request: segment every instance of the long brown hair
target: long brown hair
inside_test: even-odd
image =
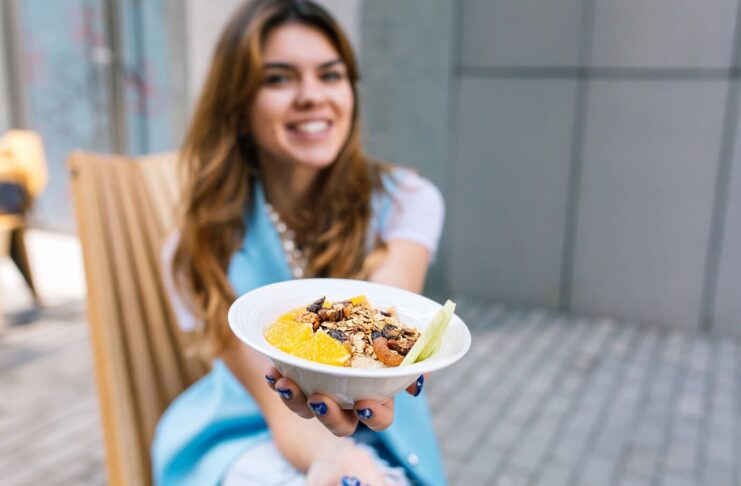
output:
[[[348,138],[334,163],[320,172],[312,189],[312,207],[306,208],[293,220],[297,236],[309,258],[308,276],[365,278],[383,250],[380,244],[370,256],[366,247],[366,234],[371,214],[371,196],[374,190],[381,190],[381,173],[387,170],[383,165],[369,161],[360,145],[357,86],[358,70],[354,54],[347,38],[333,18],[321,7],[310,1],[288,0],[256,0],[247,3],[232,17],[220,39],[182,148],[185,181],[182,202],[183,210],[180,237],[173,261],[173,274],[180,290],[189,298],[194,313],[203,323],[200,333],[201,350],[211,357],[222,351],[228,339],[227,310],[235,296],[227,277],[227,269],[233,253],[239,249],[246,232],[244,214],[250,203],[251,180],[260,174],[254,142],[249,134],[249,109],[262,80],[262,46],[269,32],[278,26],[291,21],[318,28],[332,42],[346,66],[355,101],[352,125]]]

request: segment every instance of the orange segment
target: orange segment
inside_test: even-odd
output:
[[[306,312],[306,307],[299,307],[288,312],[280,316],[277,320],[282,321],[293,321]]]
[[[311,339],[313,332],[309,324],[286,320],[280,320],[272,324],[265,333],[265,337],[268,342],[279,349],[289,353],[301,343]]]
[[[298,344],[291,353],[296,356],[301,358],[320,363],[337,366],[344,366],[350,357],[350,354],[344,346],[324,332],[321,331],[314,334],[312,338]]]

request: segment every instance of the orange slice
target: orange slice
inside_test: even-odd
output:
[[[288,312],[278,317],[277,321],[293,321],[306,312],[306,307],[299,307]]]
[[[337,366],[344,366],[351,355],[343,345],[322,331],[315,333],[311,339],[299,343],[291,352],[295,356],[312,361],[325,364]]]
[[[291,353],[299,344],[312,338],[313,333],[311,325],[306,323],[301,323],[289,320],[278,320],[268,328],[265,333],[265,337],[268,342],[279,349]]]

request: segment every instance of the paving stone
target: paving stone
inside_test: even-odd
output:
[[[616,486],[652,486],[653,482],[651,477],[643,475],[631,473],[621,474],[616,482]]]
[[[531,480],[531,475],[515,469],[506,469],[492,482],[497,486],[528,486]]]
[[[657,449],[653,449],[641,447],[631,447],[627,453],[624,466],[626,471],[640,475],[651,477],[656,471],[658,467],[659,453]]]
[[[673,474],[666,474],[658,477],[657,483],[661,486],[696,486],[696,482],[692,477],[688,476],[684,476]]]
[[[546,448],[544,444],[523,443],[523,444],[515,448],[514,452],[508,457],[508,464],[509,464],[524,472],[531,474],[536,473],[543,463],[546,456]]]
[[[690,477],[696,471],[699,458],[699,452],[697,447],[680,442],[671,446],[665,453],[662,460],[665,470],[671,473],[682,473]]]
[[[573,468],[569,468],[562,465],[552,464],[538,472],[538,478],[533,485],[538,486],[568,486],[572,484],[572,478],[574,474]]]
[[[579,475],[579,484],[586,486],[589,486],[599,484],[609,484],[615,474],[617,465],[616,465],[615,461],[596,458],[592,458],[585,463]]]
[[[720,486],[737,486],[739,483],[734,480],[734,473],[730,470],[725,468],[719,469],[712,467],[708,467],[702,476],[701,484],[705,485]]]

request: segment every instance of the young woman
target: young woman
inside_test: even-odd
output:
[[[182,329],[198,331],[201,344],[213,359],[213,370],[176,399],[161,419],[153,446],[154,473],[157,484],[331,484],[361,482],[365,484],[445,484],[444,475],[423,391],[423,377],[393,401],[381,403],[364,399],[351,411],[343,410],[327,396],[305,396],[293,382],[283,377],[263,357],[242,345],[228,329],[226,313],[234,297],[262,285],[303,276],[363,278],[420,292],[428,266],[435,251],[443,220],[443,202],[434,186],[414,173],[373,162],[364,155],[360,145],[356,62],[346,36],[327,12],[309,0],[257,0],[247,3],[232,18],[220,40],[182,151],[187,177],[182,226],[164,250],[173,299]]]

